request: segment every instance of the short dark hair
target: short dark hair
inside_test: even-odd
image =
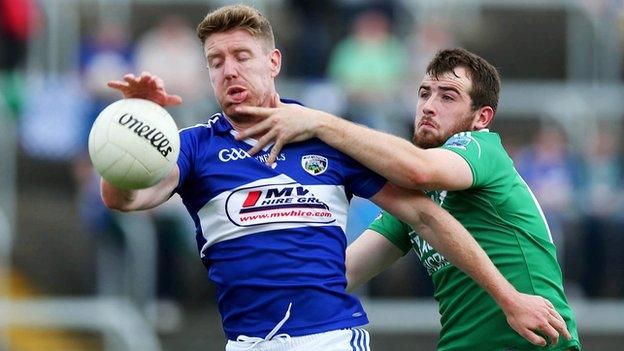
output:
[[[211,34],[226,32],[231,30],[240,29],[245,30],[255,37],[264,40],[269,50],[275,48],[275,43],[273,31],[269,21],[261,12],[254,8],[246,5],[238,5],[224,6],[207,14],[197,27],[196,32],[203,45],[207,39]]]
[[[501,83],[500,82],[500,76],[496,68],[483,58],[463,48],[456,48],[439,51],[427,67],[426,73],[431,76],[436,78],[447,73],[454,72],[454,68],[461,67],[465,68],[472,82],[472,88],[469,94],[471,98],[473,111],[485,106],[490,106],[496,112],[498,103]]]

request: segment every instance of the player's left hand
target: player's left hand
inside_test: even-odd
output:
[[[572,339],[565,322],[549,300],[539,296],[518,293],[518,296],[513,299],[514,303],[508,306],[503,309],[507,318],[509,325],[517,332],[532,343],[539,346],[546,346],[549,342],[552,346],[557,344],[561,334],[568,340]],[[544,337],[544,336],[551,340],[548,342]]]
[[[269,166],[275,162],[281,150],[285,144],[302,141],[314,137],[314,132],[318,127],[318,121],[317,114],[321,112],[307,108],[297,104],[285,104],[279,101],[279,95],[275,94],[271,105],[275,107],[263,107],[239,106],[234,110],[241,115],[251,115],[261,117],[266,117],[263,121],[241,132],[237,135],[236,139],[240,140],[257,135],[262,135],[258,140],[255,146],[247,152],[251,155],[256,154],[274,140],[274,144],[266,162]]]

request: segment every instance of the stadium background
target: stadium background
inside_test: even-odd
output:
[[[163,76],[169,90],[185,98],[184,106],[170,110],[180,127],[200,122],[216,110],[199,43],[192,29],[209,10],[230,1],[177,0],[0,0],[0,350],[223,350],[224,341],[214,301],[214,291],[197,256],[189,217],[175,201],[154,211],[130,215],[112,214],[101,207],[97,193],[97,178],[90,169],[85,142],[90,125],[100,109],[119,96],[105,88],[105,81],[145,70]],[[553,231],[565,277],[565,287],[578,319],[585,350],[620,350],[624,340],[624,170],[622,146],[624,3],[620,0],[407,0],[385,1],[341,0],[267,0],[248,2],[265,12],[273,24],[277,42],[284,55],[283,71],[277,82],[281,96],[298,99],[305,103],[408,138],[410,133],[417,85],[427,60],[440,48],[463,46],[481,55],[498,67],[504,79],[500,107],[492,128],[500,133],[516,165],[541,201]],[[439,324],[430,284],[412,253],[361,290],[371,319],[372,345],[375,350],[433,350]],[[347,234],[353,239],[378,211],[365,200],[354,200]]]

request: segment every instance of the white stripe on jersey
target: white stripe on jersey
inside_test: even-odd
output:
[[[203,258],[205,249],[216,243],[262,232],[304,227],[339,226],[345,231],[349,203],[343,185],[301,185],[288,176],[282,174],[275,177],[257,180],[222,193],[212,199],[198,211],[203,236],[206,242],[200,251]]]
[[[478,158],[482,157],[481,156],[482,151],[481,146],[478,140],[473,137],[472,137],[470,133],[468,133],[468,138],[475,142],[477,146],[478,150]]]
[[[195,128],[200,127],[207,128],[211,128],[214,123],[220,118],[220,114],[218,112],[217,114],[213,114],[208,120],[206,123],[202,123],[196,124],[192,126],[186,127],[179,129],[179,133],[186,130]]]
[[[529,186],[516,170],[516,172],[517,176],[521,179],[523,183],[526,187],[533,200],[535,205],[538,210],[546,228],[551,243],[553,243],[553,240],[551,232],[548,223],[541,207],[537,199]]]

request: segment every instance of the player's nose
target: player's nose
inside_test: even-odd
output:
[[[223,64],[223,72],[226,79],[232,79],[238,77],[238,72],[235,61],[231,59],[226,59]]]
[[[421,104],[422,114],[427,116],[431,116],[435,115],[435,107],[433,99],[429,98],[431,99],[428,99]]]

